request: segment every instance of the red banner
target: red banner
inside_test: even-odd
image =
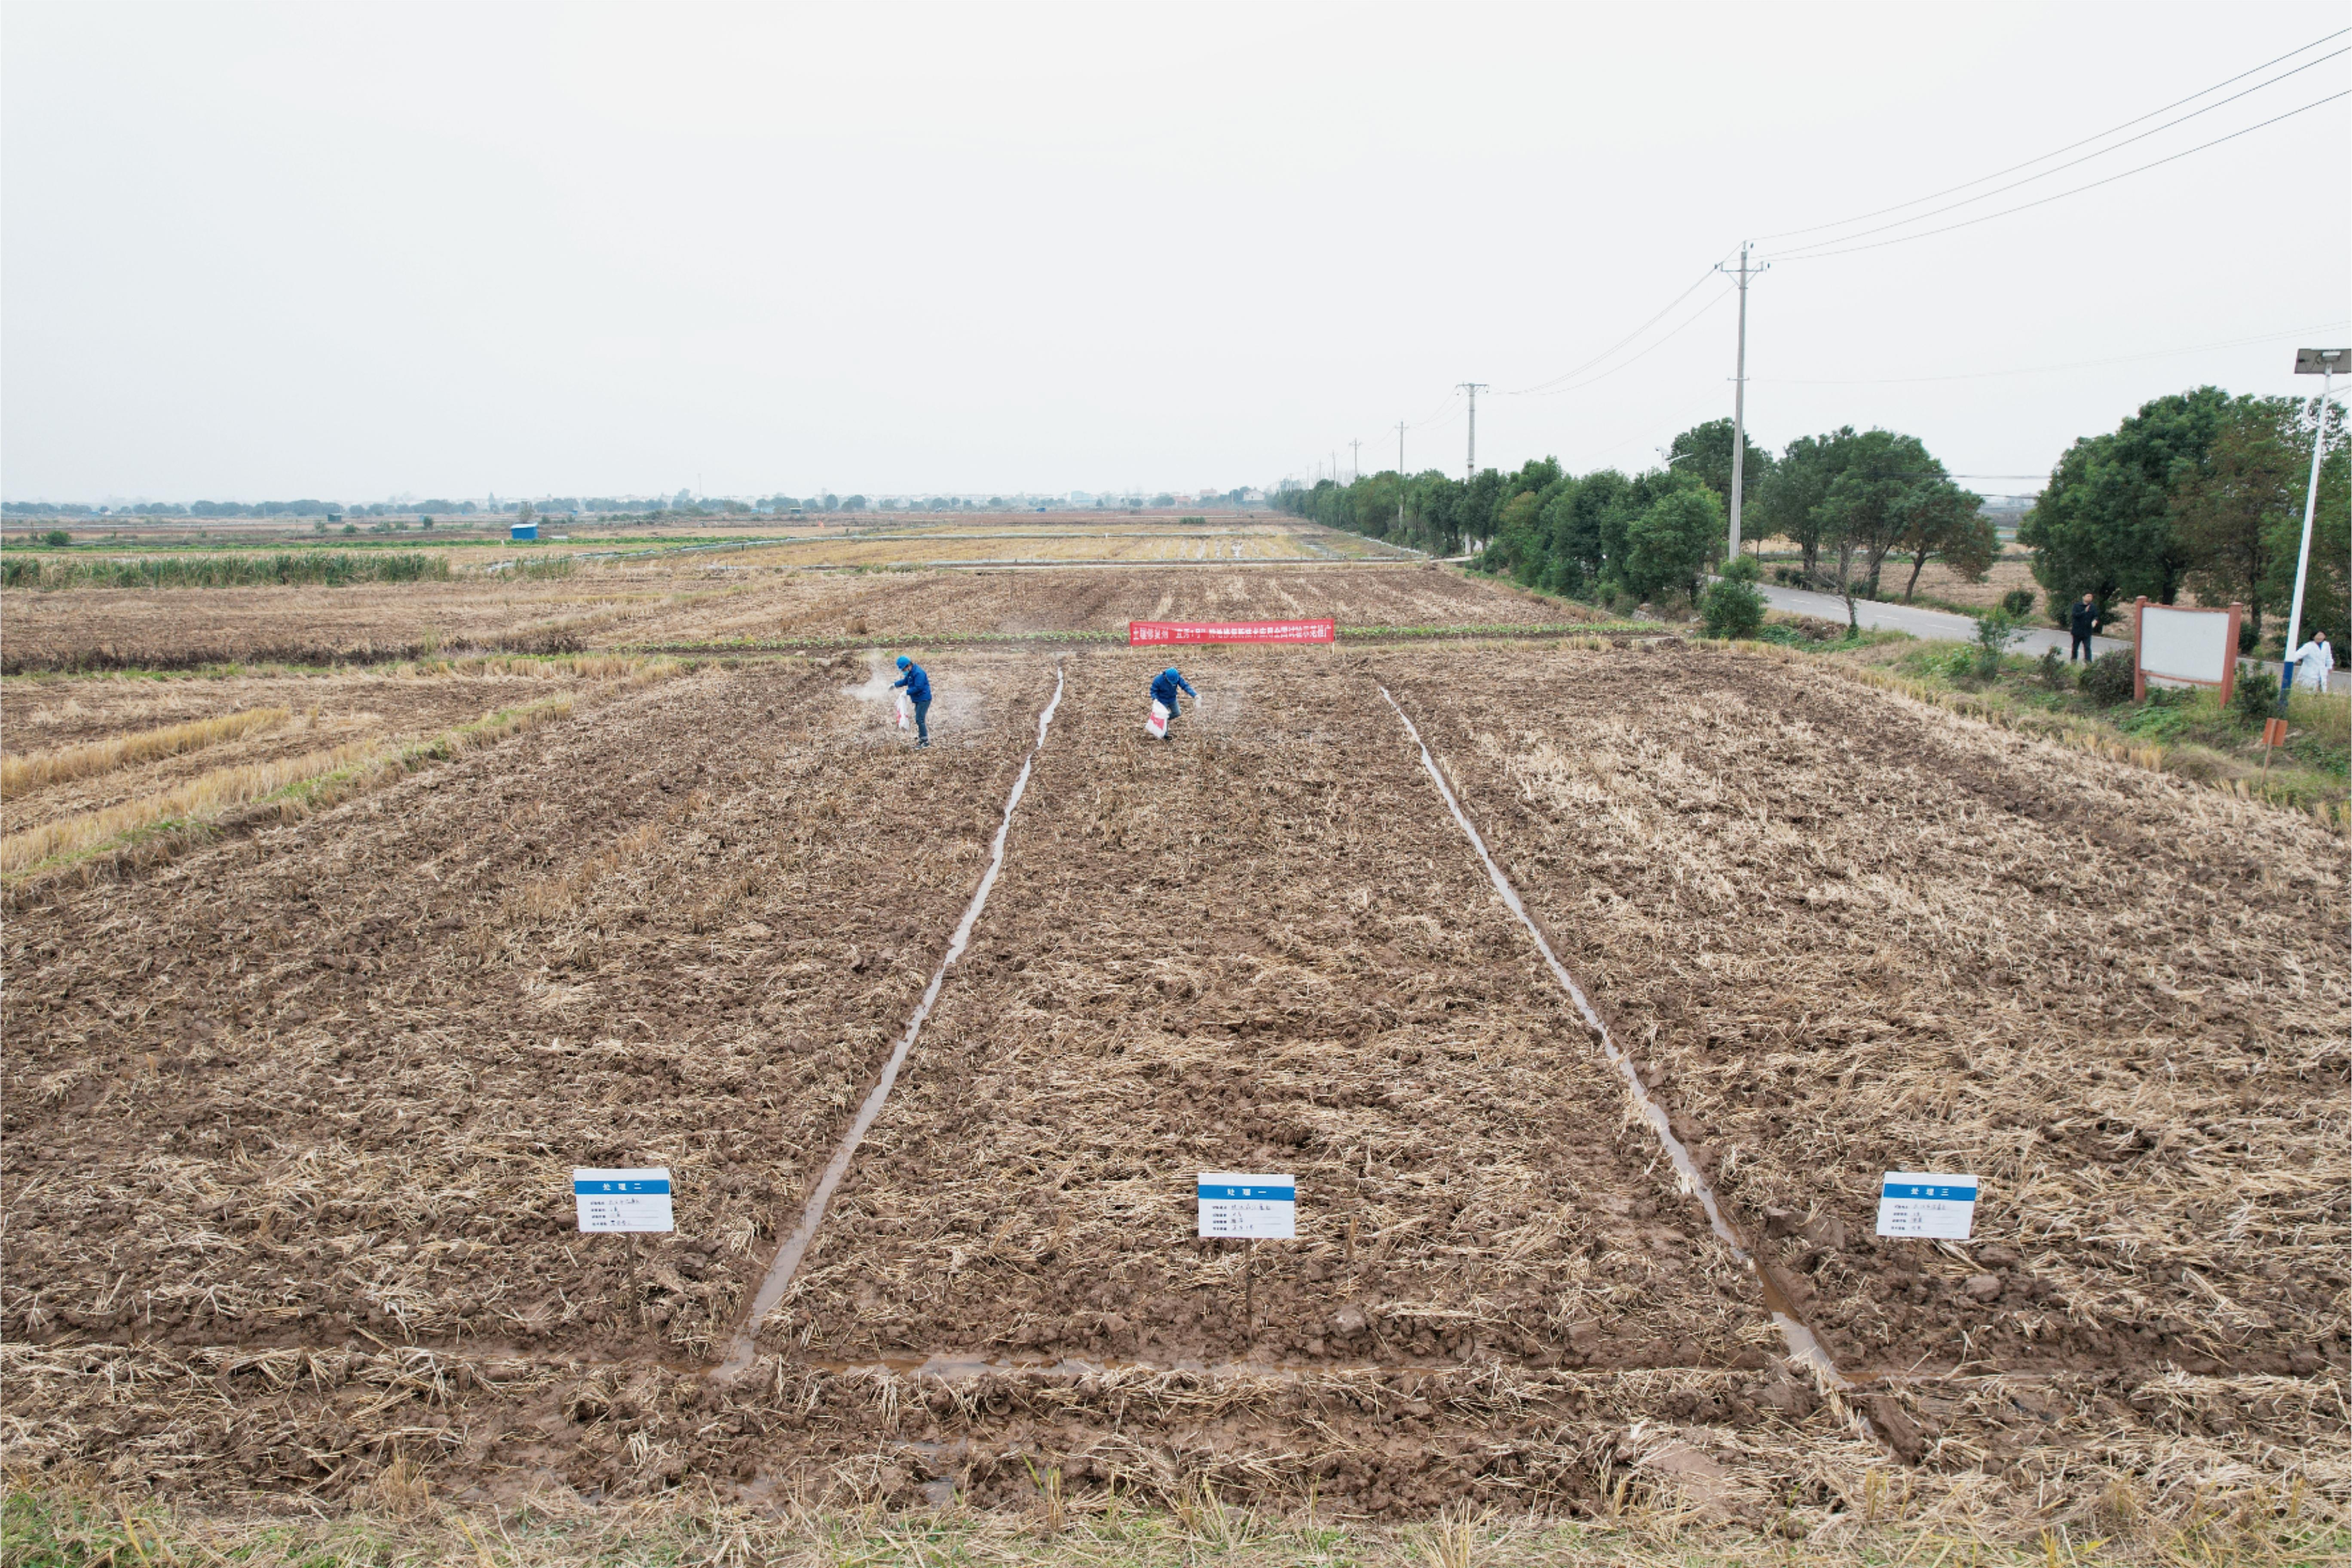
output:
[[[1336,642],[1336,624],[1333,619],[1288,621],[1192,623],[1181,622],[1129,621],[1129,642],[1131,647],[1174,644],[1274,642],[1328,643]]]

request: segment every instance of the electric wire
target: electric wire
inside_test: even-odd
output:
[[[2159,114],[2166,113],[2351,32],[2352,28],[2345,28],[2323,37],[2179,100],[2036,157],[1979,177],[1916,198],[1843,219],[1758,237],[1758,243],[1833,228],[1841,228],[1951,195],[2030,167],[2107,137]]]
[[[1984,201],[2101,157],[2175,127],[2282,80],[2294,74],[2352,53],[2352,47],[2335,51],[2256,86],[2105,148],[1986,192],[1905,218],[1813,243],[1819,246],[1842,245],[1846,242],[1914,224]],[[1800,252],[1810,247],[1796,247]]]
[[[1563,381],[1570,380],[1605,360],[1641,336],[1716,275],[1717,264],[1711,264],[1706,271],[1653,316],[1624,337],[1580,364],[1547,380],[1524,387],[1499,391],[1496,395],[1515,396],[1538,395]]]
[[[2292,339],[2347,324],[2341,320],[2301,328],[2200,344],[2187,345],[2139,353],[2005,370],[1891,378],[1822,378],[1749,377],[1752,384],[1789,385],[1855,385],[1917,384],[2043,374],[2170,357],[2181,354]]]
[[[2066,191],[1953,224],[1861,245],[1846,245],[1842,241],[1825,242],[1835,248],[1803,250],[1774,257],[1775,260],[1811,260],[1874,249],[1948,233],[2062,200],[2175,162],[2352,95],[2352,89],[2347,89],[2206,142]]]
[[[1724,288],[1678,325],[1644,348],[1618,363],[1572,384],[1554,387],[1545,392],[1519,395],[1549,397],[1583,390],[1620,373],[1658,350],[1710,313],[1737,289],[1737,284],[1727,284]]]

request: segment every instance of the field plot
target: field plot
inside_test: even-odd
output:
[[[397,674],[360,671],[322,678],[250,678],[115,680],[12,679],[0,688],[0,726],[7,734],[7,780],[0,788],[0,821],[10,833],[72,813],[102,809],[223,768],[282,760],[355,742],[425,737],[501,709],[520,708],[561,693],[593,688],[601,674],[625,674],[624,660],[481,660]]]
[[[1118,568],[973,572],[936,571],[847,575],[793,573],[734,597],[699,602],[663,617],[659,635],[681,644],[731,638],[905,637],[959,632],[1036,633],[1076,631],[1124,634],[1129,619],[1332,617],[1345,627],[1534,626],[1576,618],[1571,608],[1434,565],[1334,564],[1181,571]]]
[[[299,722],[425,726],[459,688],[511,706],[504,680],[571,691],[572,706],[284,823],[255,822],[152,865],[13,887],[5,936],[0,1408],[23,1471],[289,1508],[513,1501],[538,1486],[613,1497],[1089,1510],[1255,1504],[1386,1521],[1460,1505],[1823,1531],[1893,1516],[2014,1541],[2345,1505],[2347,890],[2342,843],[2299,818],[1927,710],[1803,659],[1668,646],[1581,652],[1529,643],[1186,650],[1200,700],[1164,745],[1142,735],[1147,656],[1115,648],[935,652],[937,744],[918,754],[889,727],[881,650],[568,671],[10,681],[0,692],[13,760],[270,710],[290,717],[74,776],[194,763]],[[1318,592],[1344,621],[1490,624],[1549,608],[1442,570],[1330,567],[776,576],[661,614],[715,639],[740,608],[865,622],[941,631],[1202,614],[1301,614]],[[1762,1247],[1854,1385],[1840,1394],[1803,1372],[1492,889],[1384,701],[1384,681],[1412,714],[1568,963],[1595,993],[1739,1227]],[[712,1377],[770,1260],[908,1020],[976,882],[1059,665],[1068,679],[983,919],[741,1379]],[[1976,1173],[1987,1188],[1974,1241],[1945,1249],[1870,1237],[1878,1174],[1904,1167]],[[1192,1179],[1216,1168],[1294,1174],[1302,1234],[1244,1252],[1193,1237]],[[668,1164],[680,1228],[639,1248],[574,1230],[571,1166]]]
[[[731,558],[751,566],[876,566],[1074,562],[1151,563],[1298,562],[1345,557],[1325,542],[1326,531],[1269,524],[1182,528],[1118,524],[1056,523],[1041,517],[1034,527],[1002,522],[987,527],[927,530],[866,529],[799,539],[787,545],[751,549]],[[1391,560],[1411,559],[1399,550],[1379,549],[1372,552]]]
[[[1465,788],[1465,801],[1560,947],[1673,1102],[1717,1189],[1781,1259],[1809,1318],[1850,1373],[2168,1366],[2204,1375],[2306,1374],[2347,1361],[2347,900],[2344,844],[2309,820],[1864,690],[1783,660],[1683,651],[1615,657],[1559,652],[1521,661],[1507,695],[1389,657],[1379,665]],[[1874,1239],[1878,1178],[1889,1170],[1971,1173],[1984,1183],[1970,1245]]]
[[[57,889],[10,920],[5,1092],[12,1110],[5,1188],[13,1264],[0,1290],[0,1325],[11,1342],[117,1338],[226,1346],[510,1342],[546,1347],[633,1336],[615,1241],[572,1234],[571,1165],[670,1163],[685,1186],[678,1235],[648,1250],[644,1304],[659,1341],[699,1352],[730,1317],[754,1246],[856,1100],[935,963],[996,824],[1028,714],[1050,689],[1051,669],[1020,660],[935,666],[957,695],[936,709],[938,743],[918,756],[896,738],[861,660],[684,675],[415,775],[297,825],[194,852],[152,878]]]
[[[799,1281],[762,1327],[767,1342],[832,1362],[878,1356],[1092,1355],[1172,1363],[1244,1359],[1759,1367],[1779,1345],[1747,1273],[1717,1242],[1507,914],[1360,672],[1324,653],[1202,663],[1202,700],[1164,744],[1142,732],[1143,689],[1161,660],[1120,653],[1077,665],[975,948],[843,1191]],[[1302,1193],[1300,1240],[1259,1247],[1253,1289],[1238,1246],[1193,1242],[1193,1180],[1200,1171],[1292,1172]]]
[[[792,562],[795,548],[769,552],[673,552],[635,560],[578,562],[565,576],[520,583],[495,576],[404,584],[214,589],[5,591],[0,608],[8,629],[0,664],[7,672],[193,668],[218,664],[369,662],[424,659],[468,650],[541,654],[737,640],[904,637],[949,633],[1123,632],[1129,618],[1334,616],[1350,626],[1556,625],[1577,612],[1446,568],[1377,562],[1171,570],[1138,567],[811,572],[751,563],[762,553]]]
[[[622,641],[634,622],[675,605],[678,594],[725,593],[732,584],[628,581],[625,576],[583,573],[545,581],[479,577],[414,584],[229,588],[79,589],[44,594],[19,588],[0,593],[7,630],[0,668],[7,672],[140,668],[182,669],[217,664],[279,663],[310,665],[425,658],[452,649],[536,654],[574,652]]]

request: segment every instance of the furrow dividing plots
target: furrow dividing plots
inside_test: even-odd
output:
[[[1057,664],[1055,690],[1039,716],[1037,737],[1011,788],[992,847],[990,859],[938,965],[910,1017],[906,1029],[805,1203],[798,1226],[781,1246],[741,1321],[727,1357],[714,1375],[723,1379],[735,1378],[750,1366],[756,1351],[756,1325],[787,1289],[859,1143],[886,1104],[904,1062],[939,996],[947,973],[964,951],[1001,869],[1013,814],[1025,790],[1065,689],[1065,671]]]
[[[1603,1020],[1563,963],[1463,809],[1415,725],[1384,684],[1379,688],[1419,751],[1423,766],[1464,835],[1469,839],[1500,898],[1529,933],[1546,965],[1598,1039],[1607,1060],[1616,1070],[1688,1190],[1703,1208],[1712,1229],[1738,1259],[1754,1270],[1776,1323],[1788,1343],[1792,1358],[1812,1366],[1829,1384],[1843,1390],[1849,1386],[1810,1329],[1797,1318],[1788,1297],[1725,1217],[1708,1184],[1670,1124],[1670,1119],[1640,1081],[1628,1055],[1615,1042]]]

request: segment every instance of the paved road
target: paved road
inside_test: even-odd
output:
[[[1924,639],[1970,642],[1975,639],[1977,621],[1969,616],[1897,604],[1857,599],[1854,616],[1863,628],[1899,630]],[[1837,595],[1762,583],[1756,584],[1771,607],[1842,624],[1847,619],[1843,600]],[[2071,652],[2071,639],[2065,632],[2051,627],[2027,627],[2011,646],[2011,651],[2038,657],[2044,648],[2056,648],[2063,656]],[[2129,639],[2097,636],[2093,638],[2095,652],[2131,649]],[[2352,672],[2340,669],[2331,672],[2330,690],[2342,691],[2352,686]],[[2263,665],[2275,680],[2281,667],[2273,660]]]

